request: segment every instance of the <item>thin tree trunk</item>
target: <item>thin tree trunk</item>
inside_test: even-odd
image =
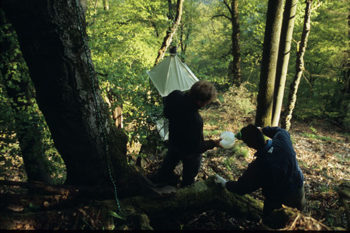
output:
[[[310,24],[311,16],[311,10],[312,0],[307,0],[306,3],[305,13],[304,18],[304,25],[301,40],[300,47],[297,53],[296,66],[296,73],[293,81],[290,87],[290,91],[288,101],[287,113],[282,125],[282,127],[288,130],[290,129],[292,116],[296,101],[297,97],[297,93],[300,81],[303,73],[304,67],[304,55],[306,50],[308,38],[310,32],[311,22]]]
[[[186,31],[184,24],[181,24],[180,27],[180,38],[181,56],[182,62],[185,62],[187,48],[190,36],[192,32],[192,25],[188,25],[189,28]]]
[[[241,61],[240,48],[240,34],[239,19],[238,4],[238,0],[231,0],[231,4],[229,4],[227,0],[225,0],[222,2],[228,10],[230,14],[230,16],[223,14],[217,15],[213,17],[223,17],[229,20],[230,20],[232,28],[231,39],[232,44],[231,53],[233,58],[232,62],[230,62],[228,70],[229,70],[228,75],[229,82],[233,85],[239,86],[241,83],[241,70],[240,66]]]
[[[186,43],[185,40],[184,24],[182,22],[180,25],[180,43],[181,53],[184,54],[186,50],[186,46],[187,47],[185,43]],[[185,61],[183,60],[182,60],[183,62]]]
[[[155,61],[155,64],[153,65],[157,65],[163,58],[167,49],[168,48],[177,29],[180,24],[181,19],[182,15],[182,11],[183,5],[184,0],[178,0],[177,3],[177,11],[176,15],[175,20],[172,26],[167,32],[166,36],[165,36],[161,47],[158,52],[158,55]]]
[[[272,126],[278,126],[279,124],[281,110],[282,106],[286,80],[290,55],[291,44],[294,26],[295,16],[296,18],[296,12],[298,0],[286,0],[285,8],[284,10],[282,28],[280,40],[279,54],[278,56],[276,76],[274,96],[274,106],[273,111]]]
[[[109,0],[103,0],[103,6],[105,11],[108,11],[109,9]]]
[[[45,150],[42,141],[43,135],[41,126],[45,123],[41,119],[37,111],[36,112],[31,101],[32,97],[30,91],[31,86],[30,79],[27,68],[25,66],[25,62],[21,54],[17,51],[19,48],[14,29],[8,24],[3,11],[1,9],[0,12],[1,32],[3,32],[2,40],[0,40],[0,48],[1,52],[0,56],[1,70],[0,68],[2,82],[5,87],[7,96],[10,100],[10,105],[13,112],[15,123],[15,129],[21,152],[28,181],[41,181],[49,183],[53,180],[50,177],[47,158],[45,156]],[[16,64],[17,68],[15,70],[11,64]],[[18,77],[18,73],[22,73],[20,77]]]
[[[258,103],[256,114],[255,124],[258,126],[267,126],[271,125],[272,117],[273,102],[276,70],[280,37],[282,18],[283,4],[283,0],[269,0],[268,5],[267,17],[265,33],[264,41],[263,54],[261,69],[259,89],[257,101]]]
[[[238,4],[238,0],[232,0],[231,3],[232,17],[231,15],[232,33],[232,48],[233,64],[232,68],[233,76],[232,84],[234,84],[238,87],[241,83],[241,70],[240,66],[241,60],[240,47],[239,42],[240,44],[240,30],[239,23]]]
[[[345,76],[345,81],[344,85],[345,93],[350,94],[350,13],[349,11],[348,18],[348,40],[347,47],[348,45],[347,54],[347,60],[344,74]]]

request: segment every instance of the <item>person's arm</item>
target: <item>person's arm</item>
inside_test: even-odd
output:
[[[213,149],[215,147],[220,147],[219,141],[221,140],[204,140],[200,145],[199,149],[199,153],[203,153],[208,150]]]
[[[225,186],[229,191],[242,195],[248,193],[250,193],[256,190],[261,187],[263,177],[262,176],[262,170],[260,166],[259,165],[257,160],[255,160],[251,163],[250,163],[247,169],[240,178],[236,181],[228,181]]]
[[[263,128],[262,129],[262,133],[270,138],[272,138],[276,135],[275,134],[281,131],[286,131],[288,133],[286,130],[279,127],[272,127],[268,126]]]
[[[187,138],[189,147],[189,151],[187,152],[194,153],[201,153],[199,154],[206,152],[206,151],[214,148],[215,147],[219,146],[219,140],[203,140],[203,137],[201,131],[200,133],[200,128],[192,130],[191,130],[184,136]]]

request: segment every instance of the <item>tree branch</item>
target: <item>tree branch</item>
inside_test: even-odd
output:
[[[215,15],[210,18],[213,19],[219,17],[223,17],[231,21],[232,19],[230,17],[223,14],[218,14],[220,15]]]
[[[223,2],[225,6],[226,6],[229,11],[231,15],[233,15],[233,11],[230,7],[227,1],[225,0]]]

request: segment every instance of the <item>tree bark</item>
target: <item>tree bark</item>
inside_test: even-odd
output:
[[[301,39],[300,47],[298,51],[297,50],[296,69],[296,73],[292,83],[291,83],[286,112],[286,115],[283,122],[282,123],[282,127],[288,130],[290,129],[292,116],[296,101],[297,97],[297,93],[299,85],[304,69],[304,55],[306,50],[308,38],[310,32],[311,22],[310,24],[311,18],[311,10],[312,0],[306,0],[306,5],[304,19],[304,25],[302,34]]]
[[[276,78],[275,82],[274,101],[273,115],[272,122],[272,126],[279,126],[280,115],[282,107],[285,85],[288,69],[290,54],[291,44],[294,26],[295,16],[296,18],[296,12],[298,0],[286,0],[283,17],[282,28],[280,40],[279,52],[277,64]]]
[[[241,76],[241,70],[240,66],[241,62],[240,45],[240,32],[239,21],[238,4],[238,0],[232,0],[231,3],[231,10],[232,14],[231,18],[232,30],[232,47],[233,65],[232,69],[233,74],[233,78],[232,83],[238,86],[242,83]]]
[[[109,9],[109,0],[103,0],[103,6],[105,11],[108,11]]]
[[[189,42],[189,39],[192,33],[192,31],[193,29],[191,24],[190,24],[186,27],[188,27],[187,29],[183,23],[180,26],[180,42],[181,54],[181,58],[182,62],[185,62],[186,56],[187,47]]]
[[[280,36],[282,19],[283,4],[283,0],[269,0],[268,5],[267,17],[266,24],[262,59],[259,89],[257,100],[258,104],[257,107],[255,123],[258,126],[270,126],[272,119],[273,97],[275,82],[276,69],[278,54]]]
[[[182,15],[182,11],[183,5],[184,0],[177,0],[177,10],[175,20],[172,26],[167,32],[166,36],[164,37],[162,45],[158,52],[158,54],[154,65],[157,65],[163,58],[167,49],[169,46],[175,33],[176,33],[177,29],[180,24],[181,19]]]
[[[114,180],[116,184],[128,188],[126,184],[136,174],[135,170],[129,167],[126,160],[126,135],[116,128],[111,120],[106,106],[101,97],[88,46],[83,15],[79,2],[75,0],[56,1],[42,0],[32,2],[25,1],[3,0],[2,6],[7,16],[13,25],[17,33],[23,55],[27,63],[32,81],[36,89],[38,105],[44,115],[53,137],[54,142],[67,167],[67,184],[86,185],[98,185],[109,184]],[[135,179],[135,183],[131,182],[130,186],[135,189],[131,184],[140,184],[139,179]],[[138,191],[142,191],[141,185]]]
[[[350,94],[350,8],[349,10],[347,19],[348,23],[348,40],[346,54],[347,61],[345,63],[344,80],[344,93],[349,94]]]
[[[13,112],[15,123],[15,129],[21,152],[28,181],[43,181],[49,183],[52,181],[49,171],[47,158],[45,156],[45,150],[42,142],[43,134],[42,132],[44,123],[41,119],[38,113],[31,102],[33,97],[31,92],[32,86],[26,65],[21,53],[17,51],[19,48],[14,29],[11,26],[6,19],[3,10],[0,10],[0,27],[3,34],[2,40],[0,42],[0,48],[1,52],[0,56],[1,70],[1,80],[5,87],[7,96],[10,100],[10,105]],[[16,68],[12,67],[16,64]]]
[[[242,82],[241,77],[241,65],[240,42],[240,36],[239,17],[238,4],[238,0],[231,0],[231,1],[230,5],[227,0],[225,0],[222,2],[228,10],[230,14],[230,16],[223,14],[217,15],[213,17],[223,17],[229,20],[230,20],[232,28],[231,39],[232,45],[231,49],[231,53],[233,58],[232,62],[230,62],[228,70],[229,70],[228,79],[229,77],[229,82],[233,85],[240,86],[241,82]]]

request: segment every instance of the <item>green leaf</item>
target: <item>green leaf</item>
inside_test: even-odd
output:
[[[28,208],[32,210],[36,210],[40,209],[40,206],[34,204],[30,202],[28,206]]]
[[[221,103],[224,103],[224,97],[222,95],[218,95],[218,98]]]
[[[124,220],[126,219],[115,212],[110,210],[109,213],[109,215],[122,220]]]

